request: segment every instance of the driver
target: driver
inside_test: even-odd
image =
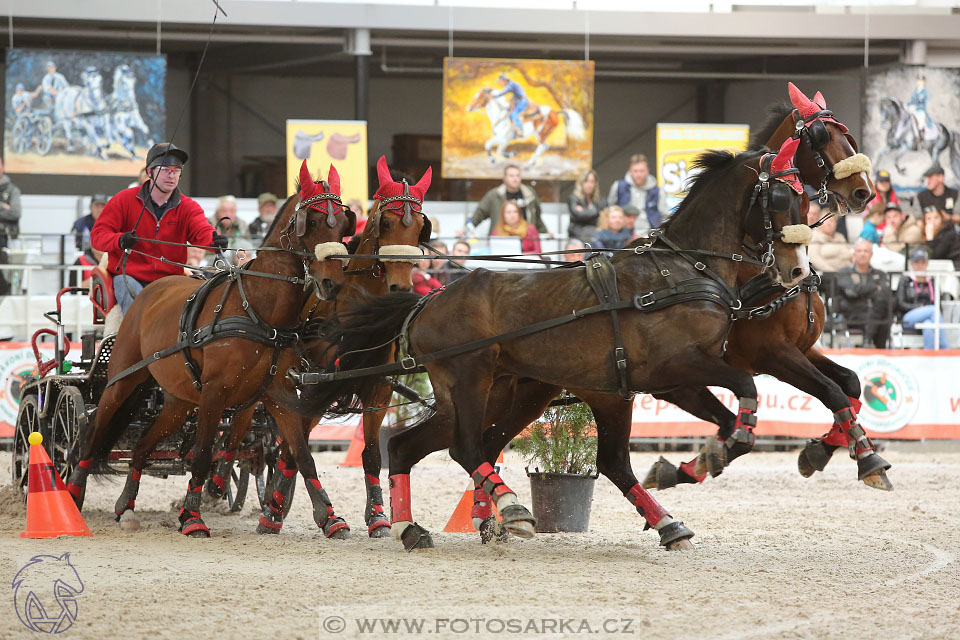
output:
[[[156,239],[170,242],[209,246],[213,249],[226,249],[228,240],[218,234],[207,221],[201,206],[178,189],[182,168],[188,159],[188,154],[171,143],[157,143],[149,150],[146,160],[147,181],[141,185],[123,190],[109,200],[94,224],[90,235],[92,248],[109,254],[108,271],[112,275],[115,298],[124,314],[136,296],[148,284],[167,275],[183,275],[183,267],[161,262],[160,258],[183,264],[187,262],[187,247],[144,242],[139,239]],[[125,250],[133,250],[127,253],[124,266]]]

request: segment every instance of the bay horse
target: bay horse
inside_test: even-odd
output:
[[[377,205],[362,234],[353,238],[348,246],[350,255],[411,256],[407,259],[350,258],[344,269],[344,284],[334,301],[309,300],[302,309],[301,319],[312,321],[304,335],[310,360],[325,363],[330,344],[320,331],[322,319],[336,317],[337,309],[345,303],[394,292],[406,292],[412,289],[412,269],[415,261],[423,257],[418,245],[429,242],[432,229],[431,221],[422,211],[422,201],[432,179],[432,169],[428,169],[416,184],[394,180],[385,160],[382,156],[377,163],[379,187],[374,197]],[[286,378],[273,380],[262,401],[281,429],[285,435],[278,469],[273,486],[267,492],[268,500],[257,527],[260,534],[279,533],[290,501],[297,470],[303,475],[305,485],[313,503],[315,519],[327,537],[344,537],[350,528],[342,519],[330,520],[328,515],[333,513],[329,497],[319,489],[315,466],[307,441],[310,432],[328,407],[318,407],[299,416],[285,407],[296,395],[296,389]],[[362,457],[367,498],[364,517],[369,537],[378,538],[389,536],[390,524],[384,513],[380,481],[381,461],[379,442],[380,430],[393,389],[389,384],[374,385],[361,399],[364,446]],[[226,450],[230,452],[236,450],[249,430],[253,412],[252,408],[234,417]],[[214,474],[213,483],[222,487],[233,460],[224,457]],[[300,364],[299,354],[288,351],[281,358],[278,369],[282,372]],[[343,261],[333,256],[332,261]]]
[[[960,134],[950,129],[943,123],[931,120],[934,126],[931,130],[935,134],[931,136],[922,136],[915,120],[916,116],[897,99],[886,97],[880,100],[880,116],[882,124],[887,128],[885,143],[877,156],[876,164],[880,166],[881,162],[888,153],[895,152],[893,165],[901,175],[906,175],[906,169],[900,166],[899,161],[906,153],[916,151],[925,151],[930,157],[932,164],[940,164],[940,157],[945,149],[949,148],[951,165],[955,175],[960,176]]]
[[[299,410],[366,393],[383,382],[375,378],[355,378],[391,359],[397,342],[406,344],[404,362],[413,368],[423,363],[434,387],[436,413],[421,424],[393,435],[388,444],[393,533],[407,551],[433,547],[429,532],[412,520],[409,469],[425,455],[450,444],[450,454],[485,493],[494,497],[507,531],[524,538],[533,537],[534,518],[492,468],[484,449],[483,430],[513,406],[518,380],[528,378],[570,389],[591,406],[597,421],[599,470],[620,488],[668,548],[687,548],[693,532],[671,518],[637,480],[629,465],[628,446],[632,400],[615,394],[618,390],[655,389],[684,384],[714,384],[731,389],[741,401],[737,425],[754,425],[757,391],[751,376],[726,364],[721,357],[735,302],[724,294],[709,298],[660,298],[708,281],[727,291],[735,283],[737,252],[746,234],[758,241],[771,239],[772,265],[788,284],[806,277],[805,255],[788,242],[808,228],[801,223],[805,199],[798,181],[778,185],[776,205],[758,202],[753,190],[770,175],[792,177],[793,168],[761,174],[761,164],[774,154],[707,152],[696,161],[701,170],[676,214],[662,228],[658,241],[671,249],[659,253],[649,248],[617,253],[608,264],[616,274],[612,287],[629,298],[612,332],[606,306],[592,307],[597,299],[581,268],[521,273],[494,273],[478,268],[427,300],[411,294],[392,294],[347,308],[327,331],[327,339],[339,345],[337,367],[346,377],[301,391]],[[791,141],[774,160],[773,167],[788,166],[798,143]],[[456,358],[446,357],[449,349],[463,346]],[[610,351],[597,345],[616,342],[619,348]]]
[[[492,150],[496,146],[496,153],[505,158],[513,157],[517,152],[505,150],[510,142],[532,137],[536,139],[537,145],[526,166],[533,166],[538,159],[548,148],[547,139],[560,123],[560,117],[564,119],[568,138],[581,139],[585,138],[585,128],[582,116],[574,109],[553,110],[548,105],[537,105],[531,101],[527,109],[520,117],[523,127],[521,136],[517,134],[509,115],[511,108],[505,97],[495,98],[490,88],[482,88],[475,96],[467,107],[468,113],[484,108],[492,130],[492,135],[483,145],[491,163],[496,163],[496,158]]]
[[[163,277],[144,288],[123,318],[110,358],[108,373],[110,381],[101,397],[92,431],[83,434],[78,465],[67,486],[78,506],[82,506],[87,474],[93,462],[102,462],[125,429],[131,408],[140,400],[140,391],[154,381],[165,392],[162,410],[134,447],[126,483],[115,509],[118,520],[133,521],[140,476],[150,454],[161,440],[181,429],[188,414],[197,407],[197,427],[189,485],[179,517],[181,534],[208,538],[209,532],[200,515],[200,490],[210,471],[213,445],[224,408],[252,406],[274,375],[280,348],[296,340],[307,274],[316,279],[321,296],[331,297],[344,280],[342,264],[318,259],[314,256],[346,251],[341,239],[355,232],[356,216],[339,202],[339,176],[332,165],[327,182],[314,183],[305,163],[301,166],[299,193],[285,201],[255,259],[226,277],[208,283],[186,276]],[[179,326],[173,318],[191,316],[188,306],[195,307],[195,326]],[[193,341],[206,333],[207,337],[195,346]]]

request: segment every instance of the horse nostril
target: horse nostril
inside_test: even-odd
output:
[[[871,194],[869,190],[865,189],[858,189],[854,191],[853,197],[860,203],[864,203],[870,198]]]
[[[802,277],[804,273],[803,269],[800,267],[794,267],[791,272],[792,280],[796,280]]]

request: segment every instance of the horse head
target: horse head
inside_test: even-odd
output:
[[[432,179],[432,168],[428,168],[417,183],[411,185],[404,179],[398,182],[393,179],[382,155],[377,164],[379,188],[374,197],[377,202],[377,209],[370,217],[366,226],[363,239],[368,245],[374,244],[379,255],[409,256],[411,257],[385,259],[381,262],[387,286],[390,291],[408,291],[412,289],[412,271],[414,263],[422,259],[423,252],[418,245],[429,241],[433,225],[422,210],[423,199]]]
[[[89,104],[89,107],[94,110],[103,110],[105,101],[102,90],[102,76],[99,70],[95,67],[86,67],[80,76],[84,87],[82,92]]]
[[[482,88],[477,92],[467,108],[467,112],[472,112],[487,105],[492,98],[492,90],[489,88]]]
[[[799,171],[803,183],[818,188],[821,201],[829,199],[832,193],[835,208],[842,214],[848,209],[859,213],[863,211],[875,193],[870,177],[871,165],[869,158],[858,152],[857,144],[844,125],[827,109],[825,99],[818,91],[813,100],[809,99],[794,84],[788,83],[788,90],[794,110],[785,117],[783,123],[766,143],[769,148],[778,150],[788,137],[794,137],[801,141],[795,160],[795,166]]]
[[[292,200],[285,203],[284,210],[277,214],[278,218],[284,217],[276,226],[288,240],[276,239],[282,247],[288,242],[301,250],[311,251],[318,258],[309,265],[309,272],[318,284],[319,295],[322,300],[332,300],[344,282],[344,260],[330,257],[337,255],[346,255],[347,251],[342,239],[355,233],[356,227],[356,215],[342,204],[339,174],[334,166],[330,166],[327,180],[314,181],[304,160],[301,166],[299,178],[299,192]]]

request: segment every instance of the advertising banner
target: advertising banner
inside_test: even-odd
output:
[[[444,58],[444,71],[442,147],[442,177],[447,178],[501,178],[505,165],[512,163],[522,166],[524,179],[575,180],[592,166],[594,82],[594,62],[584,61],[467,58]]]
[[[743,151],[747,148],[749,137],[749,125],[723,124],[689,124],[657,123],[657,178],[659,187],[666,192],[668,209],[673,211],[683,198],[687,189],[687,180],[697,173],[691,166],[694,159],[703,152],[709,150]]]
[[[344,204],[353,199],[359,200],[365,210],[368,197],[367,123],[363,121],[321,120],[286,120],[287,172],[287,194],[293,194],[302,163],[305,159],[313,177],[326,179],[331,164],[335,165],[341,181],[341,194]]]
[[[127,52],[54,50],[50,49],[7,49],[4,151],[5,170],[10,173],[97,175],[136,177],[143,166],[149,146],[164,139],[166,123],[165,89],[166,57]]]

